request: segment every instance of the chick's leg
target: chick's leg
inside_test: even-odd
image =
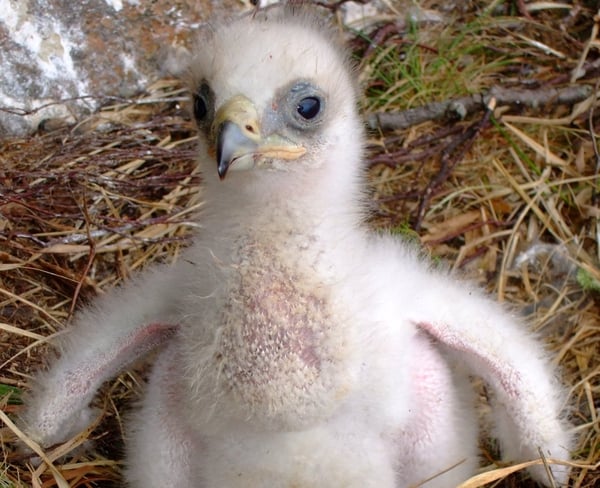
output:
[[[498,402],[503,408],[497,419],[503,421],[498,433],[505,454],[515,461],[537,459],[540,451],[546,456],[561,459],[568,459],[571,439],[567,426],[562,419],[563,391],[541,346],[527,331],[525,326],[514,319],[497,304],[473,291],[466,293],[453,284],[445,283],[441,287],[433,286],[428,289],[427,303],[437,303],[437,307],[429,307],[426,320],[415,321],[421,329],[426,331],[476,374],[482,376],[494,389]],[[569,471],[560,465],[551,465],[554,480],[560,483],[566,482]],[[548,485],[552,484],[542,466],[531,470],[537,480]]]
[[[19,422],[28,435],[43,446],[48,446],[64,441],[89,425],[94,418],[94,413],[88,405],[101,384],[168,340],[175,333],[174,318],[171,309],[173,302],[173,287],[168,285],[170,278],[162,269],[162,274],[158,272],[147,273],[124,287],[112,290],[78,315],[73,326],[60,336],[58,344],[62,356],[46,371],[35,376],[30,395],[25,400],[26,407]]]
[[[412,394],[414,396],[411,420],[396,439],[399,447],[398,486],[422,486],[426,488],[444,488],[457,485],[472,475],[477,465],[477,437],[478,425],[474,410],[473,393],[466,378],[457,377],[451,370],[446,360],[429,342],[428,338],[418,335],[415,339],[414,350],[415,364],[412,370]]]
[[[136,411],[130,420],[130,429],[127,450],[127,464],[125,476],[131,488],[184,488],[205,486],[200,479],[194,479],[192,464],[195,455],[196,465],[201,461],[199,457],[201,450],[200,443],[195,440],[192,430],[187,428],[179,412],[182,401],[180,391],[180,374],[177,369],[177,351],[173,348],[169,348],[162,352],[155,364],[140,411]]]

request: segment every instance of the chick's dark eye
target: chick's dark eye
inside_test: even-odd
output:
[[[321,103],[318,97],[309,96],[311,97],[306,97],[299,101],[297,105],[297,113],[302,117],[307,120],[315,118],[319,114],[321,107]]]
[[[194,98],[194,115],[196,120],[200,121],[204,119],[208,113],[208,109],[206,100],[203,96],[199,94],[195,94],[193,98]]]

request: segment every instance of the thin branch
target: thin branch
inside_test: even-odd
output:
[[[405,129],[424,122],[445,118],[454,119],[464,119],[467,115],[480,110],[484,110],[491,99],[495,98],[498,105],[518,105],[536,109],[550,103],[554,104],[571,105],[583,101],[592,94],[593,88],[588,85],[575,85],[562,88],[551,88],[532,90],[511,89],[499,87],[492,87],[488,92],[481,94],[476,94],[442,102],[433,102],[420,107],[399,112],[380,112],[371,114],[367,119],[368,128],[386,130]]]
[[[88,207],[85,197],[82,206],[82,210],[86,223],[85,228],[90,248],[88,258],[80,278],[77,283],[73,296],[68,316],[69,320],[73,317],[80,293],[83,286],[84,285],[96,256],[96,242],[91,236],[91,220]]]
[[[600,178],[600,152],[598,148],[598,143],[594,128],[594,107],[593,104],[589,111],[588,122],[588,129],[592,143],[592,145],[596,162],[595,167],[595,176]],[[591,198],[592,206],[597,207],[600,203],[600,194],[598,190],[599,185],[594,185]],[[600,83],[599,81],[596,86],[598,87]],[[600,179],[597,181],[600,182]]]
[[[468,149],[472,146],[476,138],[489,123],[496,105],[496,100],[492,97],[487,104],[485,113],[481,120],[469,127],[465,132],[463,136],[454,141],[452,145],[442,154],[440,162],[440,169],[437,175],[430,181],[421,197],[417,211],[414,227],[415,231],[419,231],[430,202],[436,191],[450,176],[454,168],[463,158]]]

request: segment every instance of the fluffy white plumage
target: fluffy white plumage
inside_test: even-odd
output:
[[[563,393],[540,345],[506,311],[466,284],[428,267],[411,248],[391,236],[370,234],[363,223],[362,172],[362,123],[357,114],[354,75],[328,30],[311,15],[275,8],[217,27],[206,34],[190,67],[195,114],[200,130],[200,162],[205,180],[206,209],[201,218],[202,227],[192,247],[176,266],[151,270],[82,311],[61,345],[62,357],[47,372],[39,375],[21,425],[44,446],[62,441],[88,425],[93,415],[88,406],[99,385],[148,351],[161,348],[141,408],[130,420],[127,478],[132,487],[377,487],[409,487],[432,478],[424,487],[452,487],[469,477],[477,466],[477,420],[464,367],[482,376],[495,390],[499,437],[507,459],[535,459],[539,448],[547,457],[568,459],[571,441],[560,415]],[[566,470],[554,464],[551,472],[559,483],[566,481]],[[543,468],[531,470],[539,481],[550,483]]]

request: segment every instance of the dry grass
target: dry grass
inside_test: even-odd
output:
[[[19,410],[19,392],[26,384],[30,372],[38,367],[48,352],[46,342],[68,322],[76,306],[90,299],[104,288],[114,286],[140,268],[152,262],[175,259],[187,242],[194,214],[201,204],[197,189],[199,182],[195,162],[195,138],[191,122],[184,117],[180,105],[184,93],[174,80],[166,80],[149,87],[148,94],[136,101],[107,107],[77,127],[19,140],[3,141],[0,177],[3,189],[1,197],[0,246],[0,384],[16,388],[16,394],[3,396],[2,410],[9,415]],[[112,446],[121,444],[121,407],[134,396],[141,380],[136,373],[128,373],[107,387],[100,401],[106,413],[101,428],[92,435],[101,451],[108,449],[111,457],[120,457]],[[66,465],[58,465],[62,476],[73,486],[97,486],[92,483],[116,478],[119,463],[96,455],[78,456]],[[54,475],[48,470],[26,467],[12,450],[15,434],[10,428],[0,430],[7,465],[5,473],[0,474],[16,486],[55,486]],[[55,459],[59,452],[47,456]]]
[[[179,107],[183,94],[176,83],[167,79],[152,86],[140,100],[109,106],[77,127],[23,139],[0,141],[0,380],[1,446],[0,487],[117,486],[123,414],[139,391],[144,371],[127,372],[104,388],[97,400],[104,413],[96,428],[45,454],[49,462],[35,469],[14,451],[18,432],[10,423],[21,407],[19,398],[31,374],[49,353],[46,341],[65,327],[75,307],[152,262],[176,259],[187,238],[202,197],[195,190],[200,178],[195,172],[193,128]],[[368,152],[374,205],[373,225],[420,238],[435,259],[445,260],[503,300],[517,306],[547,341],[569,384],[572,418],[580,437],[570,486],[590,488],[600,483],[600,424],[597,417],[600,406],[600,228],[598,156],[593,148],[600,118],[595,96],[574,107],[549,104],[534,110],[518,107],[498,107],[493,115],[480,113],[461,121],[427,122],[403,131],[370,133]],[[588,73],[576,82],[596,87],[600,73],[594,45],[584,59],[586,43],[593,35],[591,10],[537,10],[529,20],[515,12],[487,15],[471,5],[451,25],[435,23],[404,29],[390,22],[377,32],[367,34],[378,43],[353,42],[354,49],[361,55],[361,75],[366,94],[365,111],[400,110],[485,90],[493,85],[539,88],[568,84],[572,69],[582,63]],[[473,479],[467,486],[534,486],[510,471],[523,469],[495,465],[495,446],[484,443],[487,479]],[[91,438],[97,449],[86,454],[76,450],[64,461],[58,457]]]

